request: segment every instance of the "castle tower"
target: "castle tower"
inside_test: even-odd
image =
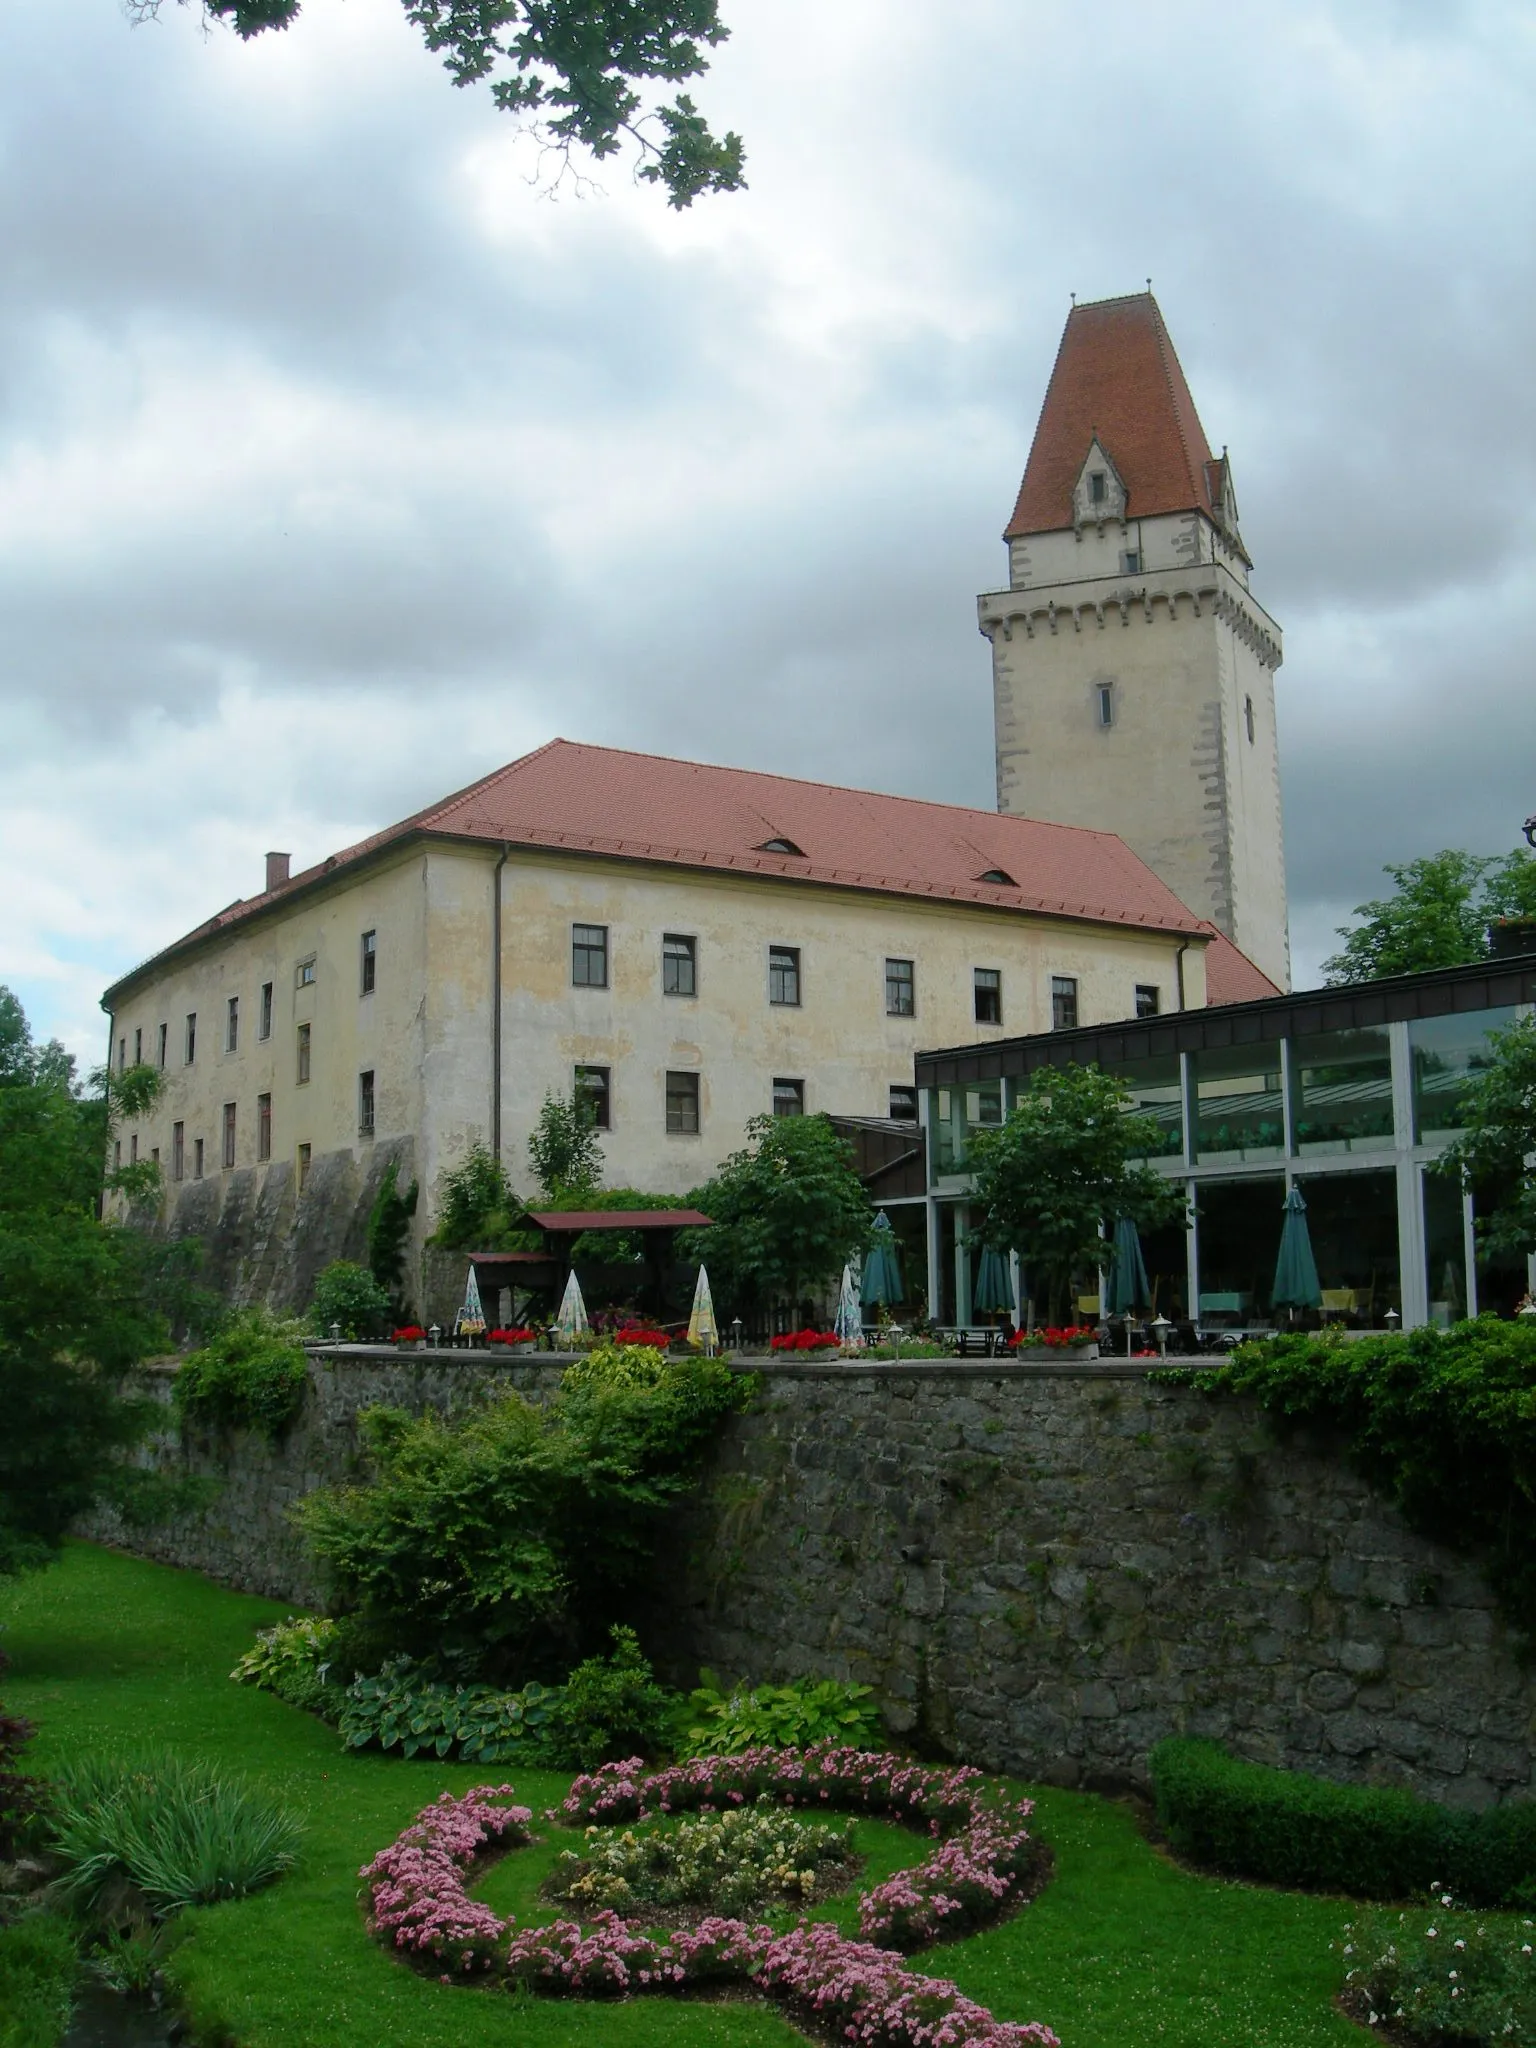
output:
[[[1160,310],[1150,293],[1075,306],[1068,317],[1006,540],[1010,588],[978,599],[979,622],[993,649],[998,808],[1005,813],[1117,831],[1193,910],[1214,922],[1282,988],[1289,987],[1289,948],[1273,676],[1282,659],[1280,630],[1253,598],[1228,459],[1212,456]]]

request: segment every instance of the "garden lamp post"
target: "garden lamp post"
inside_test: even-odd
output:
[[[1390,1333],[1395,1333],[1401,1322],[1401,1316],[1395,1309],[1390,1308],[1386,1311],[1383,1319]]]
[[[1525,821],[1523,833],[1528,845],[1536,850],[1536,814],[1534,814]]]
[[[1152,1321],[1151,1329],[1160,1359],[1166,1357],[1169,1332],[1173,1326],[1169,1320],[1160,1313]]]
[[[732,1318],[731,1328],[733,1339],[733,1352],[740,1355],[742,1343],[743,1323],[742,1318],[738,1315]]]
[[[339,1343],[341,1338],[341,1326],[339,1321],[332,1321],[329,1332],[332,1343]]]
[[[432,1349],[440,1348],[442,1332],[440,1326],[434,1323],[427,1332]]]

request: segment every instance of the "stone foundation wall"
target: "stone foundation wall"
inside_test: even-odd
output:
[[[1327,1443],[1276,1436],[1255,1407],[1151,1381],[1137,1368],[921,1363],[901,1367],[771,1366],[760,1402],[728,1428],[702,1490],[672,1532],[647,1633],[660,1662],[681,1680],[705,1664],[727,1677],[777,1681],[812,1671],[872,1683],[894,1728],[981,1765],[1059,1783],[1144,1782],[1147,1750],[1170,1731],[1213,1735],[1254,1759],[1417,1789],[1456,1804],[1480,1807],[1532,1788],[1535,1688],[1475,1566],[1412,1534]],[[558,1383],[559,1361],[496,1361],[342,1351],[314,1357],[310,1404],[284,1447],[163,1444],[161,1459],[225,1478],[224,1493],[207,1514],[131,1542],[134,1548],[256,1590],[308,1600],[317,1592],[282,1512],[302,1492],[357,1471],[356,1411],[371,1401],[450,1408],[504,1385],[538,1398]]]

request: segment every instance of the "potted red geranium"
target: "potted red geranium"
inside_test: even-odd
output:
[[[1036,1362],[1076,1361],[1099,1358],[1098,1330],[1090,1325],[1040,1327],[1018,1333],[1012,1341],[1011,1348],[1018,1359]]]
[[[427,1332],[423,1327],[411,1324],[395,1328],[392,1332],[392,1340],[397,1348],[423,1348]]]
[[[797,1332],[785,1333],[771,1338],[770,1349],[776,1353],[793,1356],[824,1355],[839,1349],[840,1341],[835,1332],[820,1332],[810,1329],[804,1329]]]
[[[521,1353],[531,1351],[535,1346],[537,1334],[532,1328],[523,1325],[507,1328],[498,1328],[488,1333],[487,1344],[505,1346],[510,1350]]]

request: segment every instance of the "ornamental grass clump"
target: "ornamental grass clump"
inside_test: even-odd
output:
[[[119,1883],[134,1887],[153,1917],[162,1918],[185,1907],[242,1897],[274,1881],[295,1863],[302,1831],[300,1820],[279,1804],[202,1764],[187,1762],[168,1754],[135,1758],[89,1756],[66,1768],[54,1781],[47,1846],[64,1866],[57,1887],[66,1900],[90,1906]]]
[[[583,1853],[564,1852],[549,1882],[549,1893],[582,1910],[607,1909],[629,1918],[647,1906],[674,1908],[713,1904],[721,1914],[735,1914],[771,1901],[804,1901],[824,1886],[823,1880],[845,1881],[854,1854],[852,1821],[837,1826],[800,1821],[764,1798],[754,1805],[701,1816],[668,1831],[626,1829],[617,1835],[589,1825]]]
[[[1424,1906],[1396,1913],[1379,1912],[1363,1915],[1344,1929],[1343,1955],[1348,1964],[1343,2001],[1351,2016],[1371,2027],[1390,2027],[1397,2037],[1425,2043],[1536,2043],[1536,1924],[1529,1918],[1481,1915],[1458,1908],[1450,1892],[1436,1892]]]

